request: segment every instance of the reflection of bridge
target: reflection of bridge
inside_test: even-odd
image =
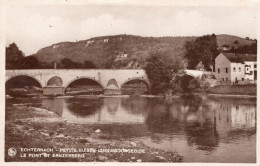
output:
[[[6,70],[6,82],[14,78],[21,76],[27,76],[32,78],[40,84],[44,94],[49,94],[53,95],[58,94],[64,94],[66,89],[69,85],[75,81],[80,79],[84,79],[84,78],[93,80],[99,84],[104,90],[105,94],[121,94],[121,87],[128,82],[134,80],[142,80],[147,86],[150,90],[150,84],[147,76],[144,70],[140,69],[120,70],[100,69],[70,69],[72,70],[66,69],[31,69],[29,70]]]

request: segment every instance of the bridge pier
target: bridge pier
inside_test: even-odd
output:
[[[46,95],[64,95],[64,93],[65,87],[44,87],[43,90],[43,94]]]
[[[122,93],[123,92],[119,89],[104,89],[104,95],[121,95]]]

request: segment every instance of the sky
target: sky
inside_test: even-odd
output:
[[[5,31],[6,41],[6,46],[15,42],[18,46],[27,56],[35,53],[42,48],[46,47],[59,42],[68,41],[76,41],[88,39],[92,37],[108,35],[127,34],[143,36],[152,36],[156,37],[165,36],[198,36],[215,33],[216,34],[227,34],[242,37],[249,37],[255,39],[257,38],[257,11],[255,7],[251,6],[221,6],[180,6],[162,6],[106,5],[33,5],[29,6],[19,5],[11,5],[6,8],[6,13],[5,17],[6,23]]]

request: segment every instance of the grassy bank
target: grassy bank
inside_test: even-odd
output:
[[[210,88],[207,92],[207,93],[212,94],[221,94],[225,95],[223,94],[230,95],[256,95],[257,93],[257,89],[256,85],[220,85],[222,86],[217,86]]]
[[[141,142],[134,138],[122,138],[116,135],[112,135],[103,131],[103,129],[99,130],[88,125],[68,123],[66,120],[55,114],[45,109],[33,107],[21,104],[17,105],[10,105],[12,104],[6,106],[5,138],[5,161],[60,161],[86,161],[91,162],[95,161],[100,162],[175,162],[181,162],[183,157],[174,152],[168,151],[164,151],[160,149],[151,148],[146,146]],[[95,153],[83,152],[79,153],[86,156],[82,158],[56,158],[48,157],[50,158],[40,157],[21,157],[22,153],[20,148],[53,148],[55,153],[61,148],[74,148],[78,149],[82,148],[103,149],[131,149],[144,150],[145,153],[106,153],[96,152]],[[8,149],[12,147],[17,150],[17,155],[13,157],[8,156]]]

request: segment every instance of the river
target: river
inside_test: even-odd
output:
[[[19,98],[7,99],[6,104],[22,104],[26,103],[35,107],[41,107],[53,112],[66,119],[68,123],[74,123],[88,125],[99,129],[104,132],[122,139],[133,138],[141,142],[147,146],[162,149],[168,151],[175,151],[184,157],[184,162],[226,162],[224,163],[236,162],[249,163],[256,162],[256,100],[246,99],[214,98],[190,97],[186,97],[170,100],[166,100],[162,98],[152,98],[136,96],[116,97],[93,97],[79,96],[70,98]]]

